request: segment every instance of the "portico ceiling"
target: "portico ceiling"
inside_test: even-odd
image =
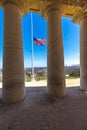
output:
[[[58,5],[62,12],[62,16],[71,17],[73,18],[75,15],[76,14],[82,9],[85,7],[86,12],[87,11],[86,4],[87,4],[87,0],[0,0],[0,6],[2,7],[3,2],[6,1],[11,1],[15,2],[14,1],[18,3],[20,3],[20,5],[22,5],[24,12],[25,15],[27,11],[28,12],[34,12],[42,14],[43,17],[46,18],[46,13],[45,13],[46,11],[45,10],[47,6],[52,4],[56,3],[56,5]]]

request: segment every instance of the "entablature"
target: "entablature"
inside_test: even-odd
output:
[[[5,2],[9,2],[11,1],[18,4],[21,8],[23,12],[23,16],[24,15],[28,12],[32,12],[42,14],[43,18],[46,18],[46,10],[49,5],[56,4],[58,7],[59,8],[61,9],[61,15],[66,17],[70,17],[74,18],[77,13],[78,15],[78,12],[81,12],[82,8],[84,8],[87,2],[87,0],[0,0],[0,7],[3,7],[3,5]]]

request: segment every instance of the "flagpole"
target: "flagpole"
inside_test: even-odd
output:
[[[32,53],[31,51],[32,55],[32,61],[31,59],[32,65],[32,70],[31,81],[35,80],[34,73],[34,52],[33,39],[33,21],[32,12],[31,14],[31,43],[32,49],[31,47],[32,51],[31,49]]]

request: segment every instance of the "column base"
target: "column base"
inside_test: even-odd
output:
[[[66,88],[65,87],[63,88],[59,87],[58,89],[58,86],[48,86],[48,95],[54,97],[58,98],[56,97],[60,98],[58,97],[62,98],[60,97],[65,97],[66,95]]]
[[[87,78],[85,75],[84,77],[80,77],[80,89],[84,91],[87,91],[87,79],[86,81]],[[86,78],[84,78],[85,76]]]
[[[85,85],[83,84],[80,85],[80,89],[87,92],[87,82]]]
[[[3,87],[2,91],[3,93],[2,94],[2,98],[3,102],[9,104],[18,102],[24,99],[26,94],[25,90],[24,85],[17,83],[13,84],[10,84]]]

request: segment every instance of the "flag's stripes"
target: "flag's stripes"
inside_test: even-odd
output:
[[[34,45],[40,45],[44,46],[46,43],[46,39],[34,38]]]

